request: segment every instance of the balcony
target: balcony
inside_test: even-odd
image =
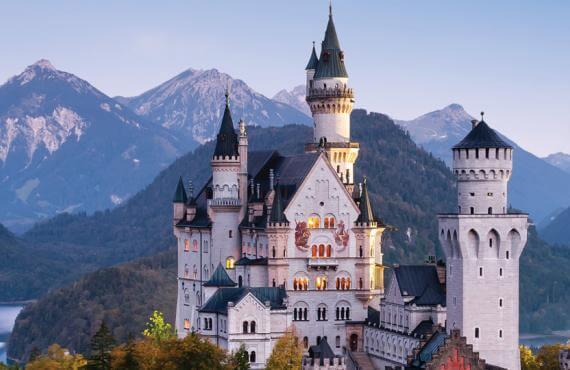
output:
[[[240,199],[232,198],[214,198],[216,199],[212,199],[208,200],[208,204],[211,206],[218,207],[240,207],[241,203]]]
[[[308,268],[316,270],[327,270],[329,269],[336,270],[339,264],[337,259],[333,258],[309,258],[308,261]]]
[[[328,98],[343,98],[354,99],[354,94],[352,88],[310,88],[307,97],[307,101],[315,100],[319,99]]]

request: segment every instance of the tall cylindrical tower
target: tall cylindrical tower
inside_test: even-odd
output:
[[[458,213],[439,215],[439,235],[442,248],[446,256],[447,274],[447,330],[460,329],[462,334],[487,363],[511,370],[520,370],[518,342],[519,338],[519,259],[527,240],[528,214],[508,213],[507,204],[508,195],[507,186],[512,170],[513,148],[503,140],[482,120],[473,122],[473,129],[460,143],[453,147],[453,171],[457,178],[458,198]]]
[[[354,102],[354,95],[352,90],[348,85],[348,74],[345,67],[344,53],[341,49],[332,16],[331,9],[324,39],[321,45],[320,58],[316,58],[314,47],[307,67],[307,93],[306,100],[309,105],[314,121],[314,132],[313,143],[307,144],[306,151],[316,151],[320,147],[324,149],[329,160],[342,180],[349,190],[353,191],[354,177],[353,167],[358,155],[359,147],[358,143],[350,141],[350,115],[352,111]]]

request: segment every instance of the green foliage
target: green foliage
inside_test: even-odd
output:
[[[144,336],[151,338],[158,343],[173,338],[175,334],[171,324],[165,321],[163,313],[155,310],[149,320],[146,324],[146,328],[143,332]]]
[[[537,354],[536,359],[539,365],[541,370],[560,370],[559,358],[559,354],[561,350],[568,347],[567,345],[557,344],[552,345],[545,345],[540,348]]]
[[[87,369],[100,370],[106,370],[110,369],[111,363],[111,352],[115,345],[115,340],[104,322],[103,322],[100,327],[91,340],[90,356],[88,360]]]
[[[232,369],[237,370],[249,370],[250,366],[249,357],[244,345],[242,344],[236,352],[232,354],[231,363]]]
[[[520,347],[521,366],[521,370],[539,370],[540,366],[535,356],[530,348],[526,346],[520,344],[519,349]]]
[[[177,264],[176,253],[172,250],[155,256],[126,264],[100,270],[86,276],[70,286],[52,291],[34,303],[28,305],[23,309],[16,322],[15,327],[10,337],[8,347],[10,358],[27,359],[34,346],[44,351],[52,343],[59,343],[65,347],[80,353],[89,353],[91,337],[99,328],[101,322],[105,322],[108,327],[112,329],[112,335],[120,344],[128,340],[131,334],[142,335],[149,314],[155,309],[165,313],[166,320],[174,320],[176,297],[176,268]]]

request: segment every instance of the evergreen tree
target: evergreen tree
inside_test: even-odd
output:
[[[231,363],[232,361],[232,369],[237,370],[250,370],[249,356],[245,348],[245,345],[242,344],[239,348],[232,356]]]
[[[100,327],[91,340],[91,355],[89,358],[87,367],[88,369],[107,370],[111,368],[111,352],[115,345],[115,341],[110,331],[104,322],[103,322]]]

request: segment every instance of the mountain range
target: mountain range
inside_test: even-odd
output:
[[[563,152],[559,152],[551,154],[550,155],[544,158],[543,159],[554,166],[558,167],[566,172],[570,173],[570,154],[562,153]]]
[[[514,147],[514,164],[513,175],[509,184],[509,204],[515,208],[523,210],[529,213],[535,222],[539,223],[564,208],[570,206],[570,174],[525,150],[505,136],[501,135],[506,141]],[[409,132],[413,140],[437,157],[443,159],[450,167],[452,158],[450,148],[464,138],[471,129],[472,116],[466,112],[460,104],[452,104],[442,109],[431,112],[409,121],[396,121],[399,125]],[[493,128],[493,121],[488,122]]]
[[[283,89],[273,96],[272,100],[278,101],[282,103],[287,104],[302,112],[308,116],[311,116],[311,112],[307,103],[305,99],[306,95],[306,89],[305,85],[299,85],[290,90]]]
[[[198,145],[214,137],[221,119],[225,89],[229,88],[233,113],[242,117],[251,125],[263,126],[296,123],[308,124],[310,120],[308,116],[287,105],[270,99],[254,91],[242,81],[214,69],[202,71],[190,69],[139,96],[131,98],[111,98],[87,82],[72,74],[58,70],[47,60],[40,60],[0,86],[0,205],[0,222],[15,231],[25,231],[37,221],[65,212],[92,212],[117,206],[146,186],[158,173],[175,159]]]
[[[223,112],[224,94],[228,91],[230,96],[231,104],[235,116],[241,118],[249,125],[265,127],[270,126],[279,126],[290,123],[308,124],[312,121],[307,115],[289,105],[270,99],[255,91],[240,79],[234,79],[230,76],[215,69],[203,70],[188,69],[160,85],[138,96],[129,98],[117,97],[116,99],[131,108],[139,115],[167,129],[181,139],[203,143],[214,138],[219,126]]]

